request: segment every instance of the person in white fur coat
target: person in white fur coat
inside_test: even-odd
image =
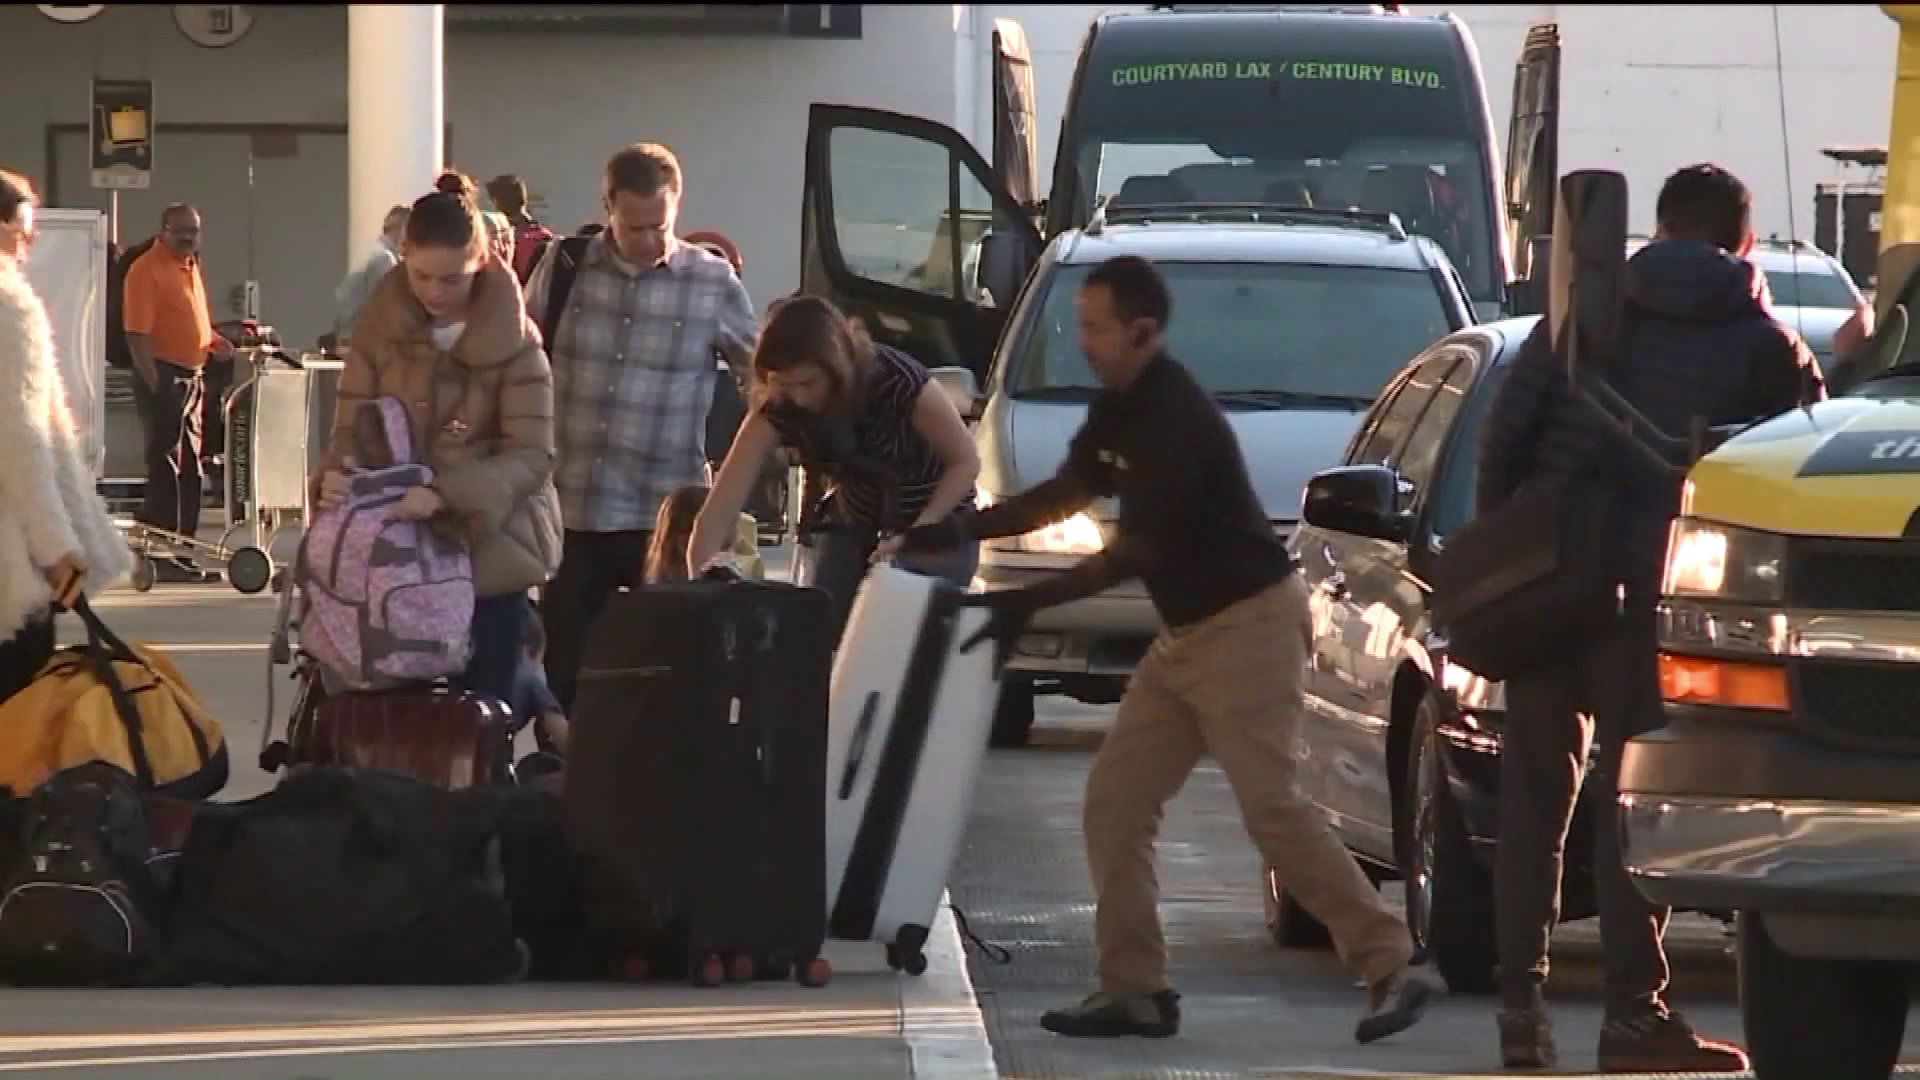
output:
[[[69,604],[83,590],[95,594],[123,580],[132,570],[132,555],[95,488],[95,479],[82,451],[45,306],[26,278],[25,265],[34,234],[37,197],[26,179],[0,169],[0,701],[29,684],[54,649],[53,604]]]

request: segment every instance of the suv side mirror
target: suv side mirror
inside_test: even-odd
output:
[[[1004,309],[1011,307],[1031,265],[1023,236],[1015,230],[988,228],[980,238],[976,277],[980,290],[995,308]]]
[[[928,374],[948,397],[963,418],[970,421],[976,419],[981,405],[978,384],[972,372],[967,368],[955,366],[943,366],[930,369]]]
[[[1392,542],[1404,542],[1411,533],[1411,517],[1399,508],[1402,485],[1399,475],[1391,468],[1379,465],[1359,465],[1334,468],[1315,474],[1306,485],[1302,514],[1308,524],[1333,531]]]

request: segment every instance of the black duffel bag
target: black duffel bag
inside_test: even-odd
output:
[[[1618,585],[1610,571],[1611,548],[1619,542],[1603,500],[1569,477],[1551,476],[1530,481],[1499,507],[1479,516],[1451,536],[1433,568],[1431,605],[1434,622],[1446,636],[1449,660],[1495,683],[1546,666],[1596,640],[1609,627],[1618,610]]]
[[[498,785],[474,790],[495,802],[499,815],[502,865],[516,933],[530,953],[530,979],[575,981],[606,977],[614,950],[595,938],[586,920],[586,866],[565,832],[562,797],[553,791],[515,785]]]
[[[197,816],[175,868],[160,983],[271,984],[478,984],[510,980],[525,975],[527,952],[517,938],[503,879],[497,808],[483,791],[447,791],[407,777],[368,770],[317,768],[289,775],[274,791],[242,803],[208,806]]]

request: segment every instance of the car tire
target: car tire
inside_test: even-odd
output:
[[[1035,718],[1035,687],[1032,677],[1009,672],[1003,675],[994,713],[989,745],[998,748],[1018,748],[1027,745]]]
[[[1437,729],[1442,706],[1432,694],[1424,694],[1418,704],[1408,751],[1405,804],[1400,830],[1401,872],[1406,892],[1407,921],[1415,950],[1434,965],[1453,994],[1487,994],[1495,991],[1496,948],[1492,875],[1476,857],[1463,817],[1446,782]]]
[[[1274,868],[1268,866],[1263,875],[1262,892],[1268,933],[1275,945],[1283,949],[1327,949],[1333,946],[1331,934],[1325,925],[1311,915],[1284,889]]]
[[[1762,916],[1745,911],[1738,916],[1737,962],[1740,1004],[1745,1035],[1756,1080],[1799,1080],[1816,1076],[1824,1080],[1883,1080],[1891,1074],[1899,1057],[1906,1026],[1910,993],[1905,971],[1898,965],[1866,960],[1840,960],[1797,957],[1778,949],[1767,933]]]

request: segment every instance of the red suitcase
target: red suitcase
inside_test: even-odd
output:
[[[318,765],[377,769],[400,773],[449,790],[511,781],[511,731],[509,711],[498,702],[443,684],[329,695],[323,693],[311,668],[295,702],[281,763],[291,766]]]

